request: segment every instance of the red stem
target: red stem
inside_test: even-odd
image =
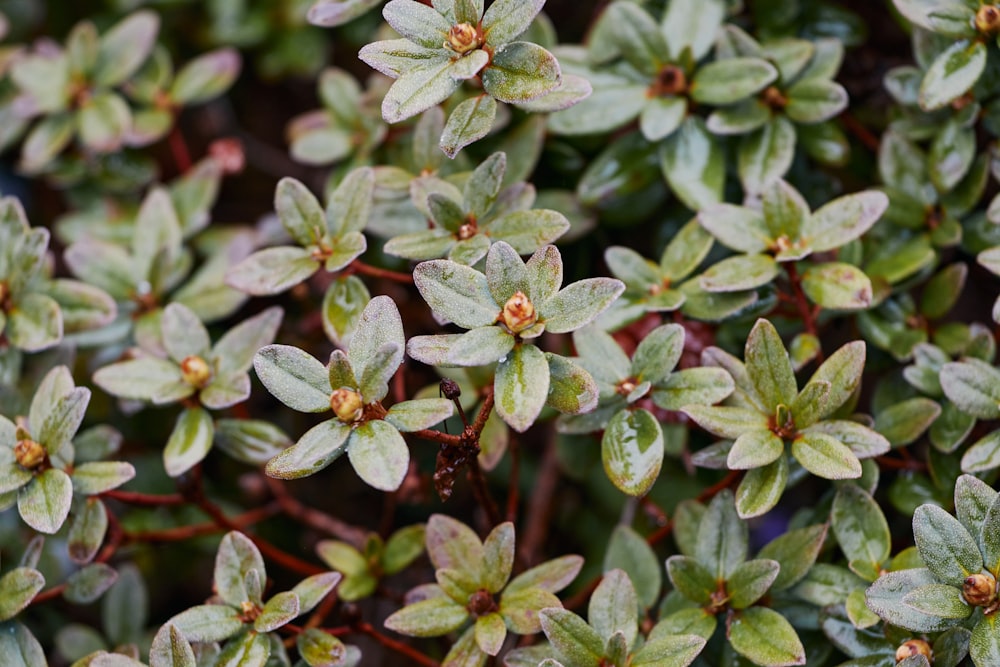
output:
[[[176,166],[181,174],[185,173],[192,167],[192,161],[189,150],[178,123],[175,118],[175,123],[169,135],[169,144]]]
[[[391,638],[381,633],[370,624],[365,622],[360,622],[354,625],[354,630],[370,637],[380,644],[396,652],[425,667],[439,667],[439,663],[421,652],[406,644]]]

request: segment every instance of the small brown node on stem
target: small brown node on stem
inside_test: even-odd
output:
[[[928,642],[922,639],[911,639],[901,644],[897,649],[895,655],[895,659],[898,663],[910,657],[918,655],[922,655],[931,660],[933,655],[932,650]]]
[[[491,593],[484,589],[480,589],[471,595],[466,608],[475,619],[493,612],[497,611],[498,607]]]
[[[197,388],[202,388],[207,385],[212,376],[212,372],[208,363],[201,357],[197,355],[190,355],[182,360],[181,365],[182,376],[185,382],[190,385]]]
[[[776,86],[770,86],[765,89],[761,95],[761,99],[767,106],[773,110],[781,110],[788,104],[788,100]]]
[[[649,90],[649,97],[655,97],[674,96],[684,94],[688,89],[688,81],[683,69],[675,65],[667,65],[658,72],[654,81]]]

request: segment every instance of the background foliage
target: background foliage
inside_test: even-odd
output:
[[[997,365],[1000,257],[1000,6],[978,0],[809,1],[309,0],[0,0],[0,665],[111,667],[435,665],[947,667],[1000,665],[1000,493],[1000,369]]]

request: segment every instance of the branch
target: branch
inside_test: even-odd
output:
[[[282,512],[308,526],[352,545],[362,551],[367,537],[367,531],[347,523],[315,508],[306,505],[290,494],[281,480],[269,477],[265,477],[266,482],[280,507]]]

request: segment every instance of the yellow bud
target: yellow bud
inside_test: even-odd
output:
[[[468,23],[461,23],[452,26],[448,33],[448,38],[444,46],[457,53],[463,55],[479,47],[481,44],[477,28]]]
[[[522,291],[517,291],[508,300],[504,306],[502,313],[502,321],[511,333],[516,334],[534,325],[537,320],[537,314],[535,309],[529,298]]]
[[[340,388],[332,392],[330,399],[330,404],[331,408],[339,420],[345,423],[353,423],[357,421],[361,418],[364,406],[362,398],[360,394],[352,390],[344,388]]]
[[[185,382],[192,386],[199,388],[206,386],[211,378],[212,373],[209,365],[202,357],[195,355],[191,355],[182,360],[181,365],[182,376]]]
[[[922,655],[926,657],[930,660],[932,659],[932,651],[930,645],[925,640],[919,639],[912,639],[905,642],[898,647],[895,656],[896,661],[900,662],[910,657],[917,655]]]
[[[963,597],[970,605],[977,606],[986,606],[993,602],[997,596],[997,583],[994,577],[988,573],[980,573],[971,575],[964,580],[962,590]]]
[[[978,10],[975,17],[975,27],[981,33],[991,35],[1000,31],[1000,9],[995,5],[983,5]]]
[[[34,440],[26,438],[17,442],[14,448],[14,453],[16,462],[25,469],[32,470],[36,468],[44,462],[46,458],[46,452],[43,446]]]

